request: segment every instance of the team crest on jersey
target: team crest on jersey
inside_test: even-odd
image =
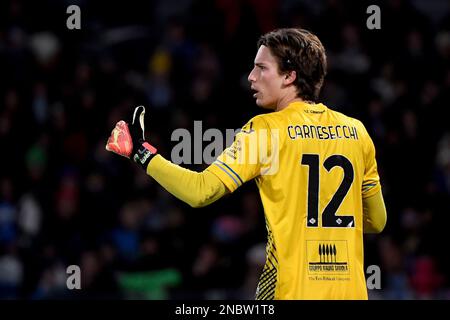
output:
[[[307,241],[308,274],[313,275],[328,275],[349,274],[348,257],[347,241],[343,240],[339,240],[337,241]]]

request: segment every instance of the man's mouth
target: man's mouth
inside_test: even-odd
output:
[[[251,88],[251,89],[253,93],[253,97],[256,98],[257,94],[258,96],[259,91],[253,88]]]

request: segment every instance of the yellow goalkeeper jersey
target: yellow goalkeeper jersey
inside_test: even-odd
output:
[[[268,238],[266,249],[266,262],[257,288],[256,299],[367,299],[367,293],[363,260],[363,217],[362,198],[371,196],[380,190],[374,145],[364,126],[360,121],[332,110],[321,104],[311,104],[303,102],[294,102],[281,111],[259,115],[250,120],[236,136],[232,145],[226,149],[208,169],[217,176],[225,185],[232,192],[248,180],[256,179],[265,213]]]

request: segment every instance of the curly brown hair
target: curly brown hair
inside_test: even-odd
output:
[[[261,36],[256,44],[258,48],[262,45],[268,47],[278,62],[278,70],[281,75],[295,70],[297,76],[294,83],[297,89],[297,95],[304,100],[311,101],[317,101],[326,73],[327,63],[325,50],[321,42],[318,37],[305,29],[295,28],[282,28],[267,33]]]

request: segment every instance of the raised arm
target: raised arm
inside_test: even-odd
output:
[[[113,152],[132,160],[136,163],[158,182],[163,187],[169,192],[178,198],[193,207],[200,207],[208,205],[217,200],[227,193],[227,189],[222,181],[214,174],[206,170],[202,172],[195,172],[181,167],[170,162],[157,153],[157,149],[145,140],[145,129],[144,122],[145,108],[141,106],[135,108],[133,115],[129,122],[119,121],[111,133],[106,145],[106,150]]]

